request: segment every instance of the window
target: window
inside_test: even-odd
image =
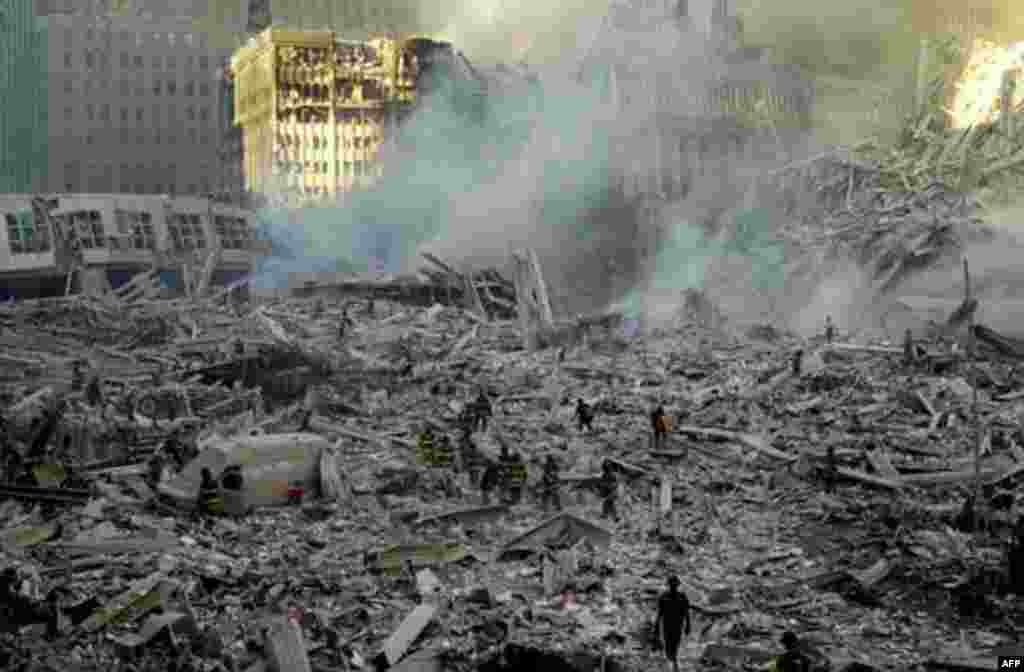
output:
[[[172,79],[167,82],[167,87],[168,95],[172,96],[176,94],[176,81]]]
[[[94,108],[93,104],[87,104],[86,109],[86,116],[89,121],[94,121]]]
[[[207,97],[210,95],[210,87],[208,83],[204,82],[200,84],[200,96]]]
[[[93,145],[94,143],[94,135],[90,133],[86,135],[85,144],[89,146]]]
[[[154,136],[154,144],[157,145],[161,145],[162,137],[161,139],[161,135],[158,131]]]
[[[64,229],[73,240],[77,240],[83,249],[92,249],[105,247],[106,238],[101,216],[98,211],[76,211],[63,216]]]
[[[210,142],[210,136],[207,134],[203,133],[200,137],[200,144],[204,146],[209,146]]]
[[[177,66],[176,61],[176,55],[167,55],[167,69],[176,69]],[[169,37],[173,37],[172,33]],[[173,40],[171,40],[171,41],[173,45]]]
[[[86,50],[84,56],[84,60],[87,68],[92,69],[95,64],[95,60],[93,52],[90,50]]]
[[[185,85],[184,90],[184,95],[189,97],[194,96],[195,91],[194,82],[189,80]]]
[[[190,128],[188,131],[189,139],[190,143],[195,144],[197,143],[197,133],[195,128]]]
[[[143,108],[139,107],[140,108],[136,108],[136,122],[142,122],[143,120]]]
[[[134,90],[135,95],[139,97],[143,96],[143,86],[141,82],[137,83],[136,84]]]
[[[168,231],[174,250],[178,252],[206,248],[205,232],[201,224],[200,216],[196,214],[185,214],[173,213],[168,220]]]
[[[120,55],[120,65],[122,69],[128,69],[130,66],[130,55],[123,51]]]
[[[169,46],[174,46],[176,42],[177,34],[175,33],[170,33],[167,35],[168,41]],[[172,58],[174,57],[170,57],[168,58]]]
[[[71,48],[73,41],[73,33],[71,29],[64,29],[63,31],[64,43],[66,47]]]
[[[94,29],[89,27],[86,31],[86,41],[93,41],[95,36]]]
[[[127,81],[120,81],[120,94],[123,96],[131,96],[131,83]]]
[[[161,81],[158,79],[154,81],[153,88],[153,93],[156,97],[161,95]]]
[[[120,111],[120,116],[121,122],[128,122],[129,112],[127,108],[122,107]]]
[[[7,228],[8,244],[11,254],[24,254],[50,251],[49,231],[43,222],[38,221],[35,213],[31,210],[24,210],[14,213],[4,213],[4,218]]]
[[[185,44],[190,47],[193,47],[195,42],[193,33],[185,33],[184,38]]]
[[[195,59],[194,55],[188,55],[186,63],[186,67],[190,70],[194,68],[195,63]]]
[[[193,121],[195,120],[195,108],[191,105],[186,108],[186,116],[188,120]]]
[[[223,249],[250,249],[252,240],[252,231],[245,219],[240,218],[216,215],[214,219],[216,233]]]
[[[66,121],[71,121],[73,118],[72,108],[70,107],[65,107],[64,110],[64,117]]]
[[[149,250],[155,248],[155,235],[150,214],[146,212],[127,211],[118,209],[115,213],[117,229],[119,236],[127,236],[131,247],[138,250]],[[135,185],[137,193],[143,193],[143,186],[140,182]]]
[[[133,64],[134,68],[139,69],[143,68],[143,58],[141,54],[137,54],[133,56]]]
[[[71,52],[65,52],[64,57],[64,67],[70,69],[72,66],[72,56]]]
[[[83,86],[84,90],[84,93],[90,93],[92,89],[92,81],[89,79],[85,79],[84,82]]]
[[[110,104],[103,104],[100,111],[100,119],[103,121],[110,121]]]
[[[200,120],[204,122],[208,120],[209,115],[209,111],[208,107],[204,106],[200,108],[199,115]]]
[[[206,55],[201,55],[199,58],[199,66],[201,70],[205,71],[209,70],[209,57]]]
[[[68,94],[73,93],[73,81],[69,78],[64,81],[64,92]]]
[[[152,67],[155,71],[161,69],[162,63],[162,59],[160,55],[154,55],[152,59]]]

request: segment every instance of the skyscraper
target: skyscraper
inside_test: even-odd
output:
[[[36,19],[33,0],[7,0],[0,4],[0,93],[5,101],[0,106],[0,192],[26,192],[38,187],[45,177],[48,139],[46,94],[48,87],[48,75],[45,23]]]

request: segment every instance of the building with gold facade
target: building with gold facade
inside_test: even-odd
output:
[[[235,86],[235,123],[242,128],[245,186],[251,192],[286,196],[290,199],[313,200],[342,194],[370,184],[381,175],[379,152],[416,103],[426,82],[425,74],[435,62],[461,59],[449,44],[425,39],[376,39],[365,42],[340,40],[333,31],[302,31],[272,27],[256,35],[232,57],[230,66]]]

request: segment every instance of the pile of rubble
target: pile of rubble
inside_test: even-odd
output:
[[[650,670],[663,663],[651,640],[655,602],[668,574],[678,575],[695,611],[695,630],[680,656],[699,669],[759,669],[777,653],[781,631],[796,630],[818,669],[989,670],[1000,647],[1022,639],[1021,536],[1024,382],[1017,365],[1024,351],[984,349],[974,364],[939,343],[852,344],[838,332],[804,342],[769,328],[734,335],[722,324],[644,335],[614,314],[578,319],[560,348],[543,349],[536,333],[556,329],[534,254],[517,261],[517,321],[500,320],[477,297],[458,307],[352,297],[292,299],[253,305],[140,300],[112,314],[101,302],[79,299],[6,305],[2,309],[5,483],[0,489],[2,627],[0,665],[3,669],[266,670],[464,670],[483,669]],[[486,464],[499,463],[505,448],[523,456],[529,475],[522,500],[487,504],[466,465],[423,465],[418,440],[425,430],[455,436],[482,390],[494,413],[470,438]],[[218,477],[230,465],[241,465],[242,490],[219,485],[225,515],[208,516],[196,509],[204,468]],[[540,467],[551,455],[558,464],[562,510],[545,510]],[[673,424],[665,443],[651,441],[649,412],[660,403]],[[592,429],[575,422],[580,399],[595,415]],[[603,472],[615,474],[615,506],[609,514]]]

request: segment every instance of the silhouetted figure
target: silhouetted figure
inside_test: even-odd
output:
[[[794,353],[792,359],[792,374],[794,377],[798,377],[802,375],[802,368],[804,352],[802,349],[797,349]]]
[[[688,598],[679,590],[680,582],[679,578],[673,575],[668,578],[668,591],[659,598],[655,623],[655,632],[657,648],[664,651],[674,670],[678,672],[678,652],[684,630],[686,635],[690,635],[691,627]]]
[[[653,436],[653,450],[661,450],[664,446],[668,430],[668,420],[665,414],[663,406],[659,405],[650,414],[651,425]]]
[[[825,327],[825,339],[828,344],[832,344],[835,336],[835,328],[831,316],[826,316]]]
[[[592,424],[593,422],[593,412],[590,406],[581,399],[578,399],[575,415],[578,423],[578,430],[582,432],[586,428],[588,432],[593,430]]]
[[[796,635],[790,631],[786,631],[782,636],[780,640],[786,650],[775,659],[775,666],[776,672],[810,672],[811,668],[810,661],[806,655],[799,650],[799,641]]]
[[[602,498],[602,517],[613,519],[617,519],[618,482],[612,464],[606,460],[602,466],[602,475],[599,488],[600,494]]]

